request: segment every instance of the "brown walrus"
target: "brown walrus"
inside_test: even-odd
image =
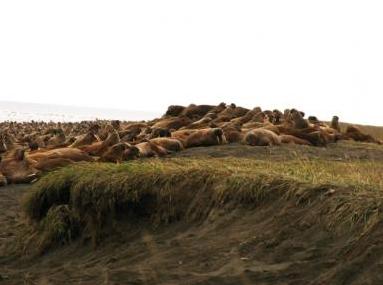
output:
[[[150,140],[150,142],[162,147],[171,152],[176,152],[180,151],[184,149],[184,147],[181,141],[177,139],[173,138],[166,138],[160,137],[162,138],[155,138]]]
[[[35,169],[30,161],[26,159],[25,154],[25,149],[16,149],[9,157],[1,160],[0,165],[0,173],[6,177],[7,182],[11,184],[14,183],[29,183],[36,179],[39,173],[37,169]]]
[[[210,105],[197,105],[191,104],[183,110],[180,114],[186,116],[191,119],[197,119],[197,120],[201,118],[214,108],[216,106]]]
[[[163,156],[168,154],[168,151],[164,148],[154,143],[148,142],[143,142],[141,143],[135,145],[135,146],[139,151],[139,156],[142,157],[146,157]]]
[[[66,158],[57,157],[55,158],[48,158],[42,159],[38,161],[34,164],[33,165],[34,168],[40,171],[46,172],[51,171],[55,169],[69,165],[74,163],[74,161]]]
[[[201,129],[191,133],[185,140],[185,142],[184,146],[187,148],[201,146],[209,146],[222,144],[226,142],[223,131],[221,128],[209,128],[207,129]]]
[[[6,186],[7,185],[7,181],[5,176],[0,172],[0,188],[2,186]],[[0,160],[1,162],[1,158]]]
[[[75,148],[77,148],[81,146],[88,145],[89,145],[99,140],[93,132],[89,132],[87,133],[76,138],[76,139],[70,146],[70,147]]]
[[[118,143],[108,148],[101,156],[98,161],[103,162],[109,162],[120,163],[123,161],[124,153],[128,146],[124,143]]]
[[[94,161],[94,159],[85,152],[79,149],[75,148],[56,148],[58,149],[48,150],[42,150],[38,151],[28,154],[28,159],[30,159],[38,162],[38,161],[49,158],[51,159],[54,158],[62,158],[69,159],[76,162],[81,161]]]
[[[304,129],[309,128],[309,123],[303,117],[302,113],[294,109],[292,109],[291,112],[291,116],[293,123],[293,127],[296,129]]]
[[[331,128],[335,129],[336,131],[341,132],[341,129],[339,123],[339,117],[337,116],[333,116],[331,123]]]
[[[131,145],[127,143],[124,143],[128,146],[127,147],[124,152],[122,157],[123,161],[132,160],[138,158],[140,153],[138,148],[135,146]]]
[[[191,124],[193,121],[189,118],[185,116],[181,116],[179,117],[172,117],[161,120],[157,122],[152,126],[155,128],[174,129],[178,129],[187,125]]]
[[[363,133],[359,127],[355,126],[348,126],[346,130],[346,132],[343,136],[344,139],[352,139],[355,141],[373,143],[381,144],[383,143],[379,140],[368,134]]]
[[[281,143],[285,144],[289,144],[306,145],[313,145],[310,142],[304,139],[299,138],[291,135],[280,135],[280,137]]]
[[[260,128],[249,131],[244,137],[244,143],[253,146],[269,146],[280,145],[281,141],[278,135],[271,131],[266,129]]]
[[[0,153],[4,153],[8,150],[7,146],[5,142],[5,138],[4,138],[3,134],[0,134]]]

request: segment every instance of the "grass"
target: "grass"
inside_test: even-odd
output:
[[[120,164],[96,163],[70,166],[50,173],[34,184],[31,191],[24,197],[23,208],[38,234],[38,246],[42,252],[55,245],[69,242],[73,239],[86,233],[91,235],[94,243],[97,244],[105,232],[121,220],[148,221],[153,225],[165,224],[182,219],[189,222],[204,220],[212,209],[229,205],[236,207],[252,207],[278,199],[294,199],[297,205],[308,205],[320,197],[327,197],[328,193],[335,193],[329,203],[324,204],[324,212],[332,214],[325,220],[329,227],[337,227],[341,224],[350,226],[360,223],[370,225],[380,221],[383,204],[383,162],[358,161],[348,162],[297,158],[281,162],[266,160],[227,158],[187,158],[151,159]]]

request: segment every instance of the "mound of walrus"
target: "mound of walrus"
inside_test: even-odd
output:
[[[340,140],[351,140],[381,144],[383,143],[370,135],[363,133],[357,126],[348,126],[345,132],[341,132],[338,116],[334,116],[329,124],[319,120],[314,115],[305,119],[305,113],[295,109],[287,109],[282,112],[278,110],[263,110],[259,107],[248,109],[231,104],[222,103],[216,106],[210,105],[169,106],[165,114],[160,118],[149,121],[136,122],[106,121],[85,121],[76,123],[30,122],[19,123],[15,122],[0,122],[0,151],[2,155],[0,165],[0,186],[9,183],[28,183],[37,179],[42,172],[50,171],[63,166],[84,161],[89,162],[111,162],[115,163],[145,157],[160,157],[192,147],[204,147],[223,144],[240,143],[255,146],[277,146],[283,144],[294,144],[324,147],[328,144],[335,143]]]

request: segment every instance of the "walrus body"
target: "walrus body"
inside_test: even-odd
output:
[[[6,178],[7,182],[11,184],[24,183],[29,183],[37,178],[38,174],[38,170],[34,168],[31,162],[25,158],[24,150],[20,149],[21,150],[17,150],[9,157],[1,160],[0,165],[0,173]]]
[[[50,158],[42,159],[38,161],[34,164],[33,165],[34,168],[40,171],[46,172],[51,171],[55,169],[69,165],[75,163],[74,161],[66,158],[57,157],[55,158]]]
[[[191,133],[185,140],[185,146],[186,148],[202,146],[208,146],[217,145],[225,143],[226,140],[224,136],[223,131],[221,128],[212,128],[208,129],[202,129]]]
[[[244,137],[244,143],[253,146],[269,146],[280,145],[281,141],[278,135],[271,131],[266,129],[258,128],[260,129],[255,129],[248,132]]]
[[[280,135],[280,137],[281,143],[285,144],[289,144],[306,145],[313,145],[310,142],[304,139],[299,138],[291,135]]]
[[[79,149],[73,148],[57,148],[59,149],[55,149],[46,151],[39,151],[29,154],[28,157],[29,159],[37,161],[44,159],[60,158],[67,159],[77,162],[80,161],[93,161],[93,158],[91,157],[85,152]]]
[[[155,138],[150,140],[150,142],[162,147],[171,152],[176,152],[180,151],[184,149],[184,147],[181,141],[177,139],[173,138],[166,138],[160,137],[162,138]]]
[[[82,136],[77,137],[75,141],[70,147],[75,148],[77,148],[81,146],[88,145],[89,145],[97,141],[98,141],[98,139],[93,132],[90,132],[84,135],[80,135]]]
[[[7,184],[7,180],[5,176],[0,172],[0,188],[2,186],[6,186]]]
[[[103,162],[110,162],[119,163],[123,161],[124,152],[127,148],[127,145],[124,143],[118,143],[108,148],[101,156],[98,161]]]
[[[353,126],[348,126],[344,135],[343,138],[350,139],[355,140],[353,141],[364,142],[381,144],[383,143],[379,140],[370,135],[366,134],[361,131],[359,127]]]
[[[168,154],[168,151],[164,148],[154,143],[148,142],[143,142],[136,145],[135,146],[139,151],[139,156],[142,157],[146,157],[163,156]]]

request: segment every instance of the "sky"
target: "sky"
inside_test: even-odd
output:
[[[383,125],[383,1],[306,1],[224,1],[195,0],[191,1],[96,1],[69,0],[63,1],[21,1],[0,1],[0,101],[15,101],[163,112],[170,105],[233,103],[249,108],[260,106],[265,109],[282,109],[294,107],[325,120],[336,114],[344,121],[379,125]]]

